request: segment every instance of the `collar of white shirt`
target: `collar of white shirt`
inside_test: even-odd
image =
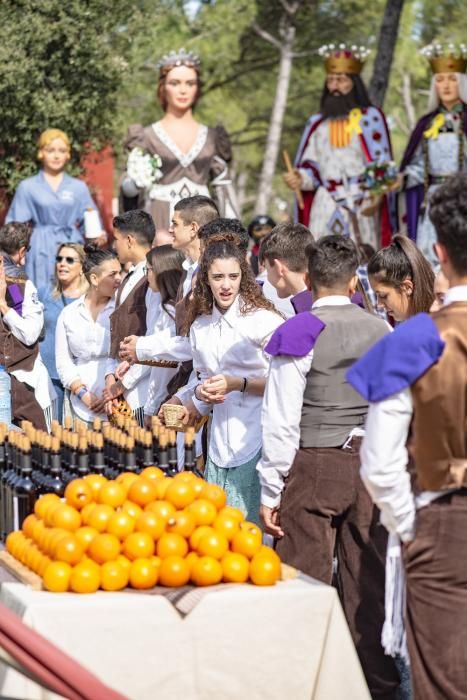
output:
[[[467,285],[460,285],[449,288],[445,294],[444,301],[444,305],[450,304],[454,302],[463,302],[467,301]]]
[[[199,262],[195,262],[188,258],[187,258],[182,262],[182,266],[184,270],[188,272],[197,268]]]
[[[214,303],[213,305],[212,318],[213,323],[219,323],[223,320],[228,323],[232,327],[234,327],[235,321],[240,315],[240,297],[238,294],[236,298],[230,307],[223,314]]]
[[[135,265],[131,265],[128,271],[128,274],[132,274],[138,270],[145,268],[146,264],[146,259],[141,261]]]
[[[340,295],[330,295],[318,299],[312,304],[312,309],[318,308],[324,306],[334,306],[347,305],[352,303],[348,296]]]

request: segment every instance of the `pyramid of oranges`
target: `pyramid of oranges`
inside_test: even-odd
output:
[[[25,519],[21,530],[9,534],[6,542],[7,552],[41,577],[45,588],[53,592],[91,593],[101,589],[105,591],[119,591],[128,586],[137,589],[149,589],[156,585],[178,587],[190,583],[199,586],[215,585],[221,582],[272,585],[280,578],[280,559],[274,551],[262,545],[262,532],[255,524],[247,522],[240,510],[226,505],[226,494],[221,487],[208,483],[189,472],[182,472],[169,479],[158,467],[147,467],[141,474],[123,473],[113,481],[95,473],[67,484],[63,500],[54,494],[43,495],[36,501],[34,512]]]

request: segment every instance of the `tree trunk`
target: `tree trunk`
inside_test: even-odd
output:
[[[266,214],[267,212],[272,190],[272,183],[275,172],[280,145],[283,122],[287,100],[293,59],[293,47],[296,31],[295,26],[290,22],[284,31],[276,92],[271,117],[262,169],[258,189],[258,193],[255,208],[255,214]]]
[[[389,76],[392,63],[393,57],[404,0],[387,0],[383,20],[381,26],[378,43],[378,49],[375,61],[373,73],[369,87],[369,93],[372,103],[379,107],[382,107],[389,82]]]

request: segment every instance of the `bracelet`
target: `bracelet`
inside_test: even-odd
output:
[[[83,385],[76,394],[77,397],[81,400],[86,393],[88,393],[88,391],[87,387]]]
[[[243,394],[246,392],[248,384],[248,382],[247,378],[244,377],[243,380],[243,385],[241,391],[242,395]]]

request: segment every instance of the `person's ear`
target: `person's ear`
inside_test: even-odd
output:
[[[433,244],[433,249],[440,263],[440,264],[444,264],[449,261],[448,260],[448,256],[447,255],[445,246],[441,243],[437,242]]]
[[[413,282],[411,279],[407,278],[401,283],[400,288],[400,290],[409,297],[413,295],[414,287]]]
[[[194,221],[192,221],[190,227],[191,225],[191,230],[193,238],[195,238],[198,234],[199,229],[200,227],[198,223]]]
[[[274,266],[279,277],[282,278],[286,276],[288,269],[287,267],[282,260],[277,259],[273,259],[273,266]]]
[[[307,272],[305,272],[304,278],[305,284],[308,290],[308,291],[312,291],[312,285],[309,273]]]
[[[358,274],[357,276],[356,274],[350,279],[349,284],[349,295],[350,297],[354,295],[356,291],[359,280]]]
[[[95,272],[90,274],[89,282],[91,287],[96,288],[98,285],[98,277]]]

